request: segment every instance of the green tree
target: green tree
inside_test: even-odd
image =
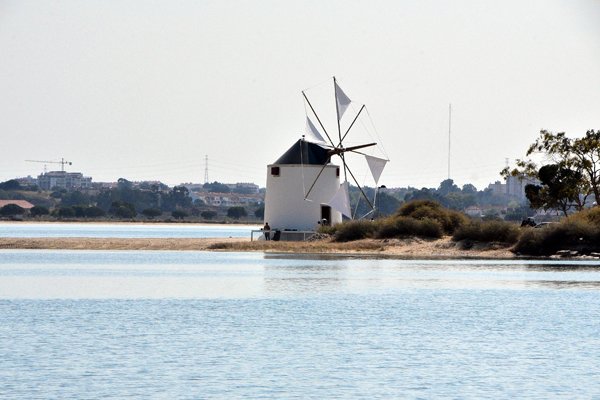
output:
[[[81,205],[86,206],[90,203],[90,199],[88,195],[83,193],[79,191],[74,191],[61,194],[61,206],[70,206]]]
[[[116,201],[111,204],[111,209],[110,207],[109,213],[117,217],[122,218],[134,218],[137,214],[136,210],[134,205],[130,203],[122,201]]]
[[[91,218],[95,218],[102,217],[106,215],[105,211],[99,207],[95,206],[91,206],[87,208],[84,210],[85,217]]]
[[[59,208],[55,210],[55,215],[56,215],[62,218],[71,218],[76,216],[75,214],[75,210],[71,207],[59,207]]]
[[[36,217],[49,214],[49,210],[47,207],[39,206],[35,206],[30,209],[30,215],[33,215],[31,216]]]
[[[596,202],[600,205],[600,131],[590,130],[581,138],[568,138],[564,132],[556,133],[542,130],[539,137],[529,147],[526,153],[527,157],[536,154],[541,154],[551,160],[551,164],[558,166],[556,172],[573,171],[566,173],[572,184],[576,173],[580,178],[576,184],[583,196],[582,202],[592,193]],[[517,176],[522,175],[536,177],[540,170],[531,159],[517,160],[517,167],[513,169],[506,168],[501,172],[505,176],[510,175]],[[567,179],[566,175],[562,175],[561,180]]]
[[[186,211],[182,210],[173,210],[171,214],[173,218],[182,220],[189,215],[188,214]]]
[[[550,164],[540,168],[537,175],[542,185],[526,185],[525,190],[526,196],[529,201],[532,208],[555,209],[561,210],[566,217],[570,208],[574,207],[580,210],[584,207],[580,197],[580,193],[583,183],[581,173],[570,169],[564,165],[554,164]]]
[[[247,216],[247,212],[245,208],[241,206],[233,206],[228,209],[227,214],[228,217],[238,220],[239,219]]]
[[[0,215],[5,216],[11,216],[20,215],[24,213],[25,209],[21,207],[16,204],[8,204],[0,208]]]
[[[142,211],[142,214],[147,217],[151,219],[158,216],[162,215],[162,211],[160,209],[156,208],[147,208]]]
[[[205,211],[202,211],[200,214],[201,217],[207,220],[212,220],[213,218],[217,216],[217,212],[209,210]]]
[[[216,181],[212,183],[204,183],[203,188],[210,192],[219,193],[228,193],[232,190],[226,185]]]
[[[21,189],[21,185],[16,179],[12,179],[7,181],[0,183],[0,190],[12,191]]]
[[[264,205],[261,205],[260,207],[255,210],[254,214],[256,218],[262,219],[264,218],[264,214],[265,210]]]

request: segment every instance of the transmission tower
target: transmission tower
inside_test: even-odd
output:
[[[204,183],[209,183],[208,165],[208,155],[205,155],[205,166],[204,179]]]

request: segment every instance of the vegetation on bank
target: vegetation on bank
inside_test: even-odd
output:
[[[558,223],[541,226],[537,228],[529,227],[520,227],[515,223],[498,220],[480,220],[472,219],[455,211],[447,209],[435,202],[419,200],[403,204],[393,216],[375,220],[360,220],[350,221],[331,227],[323,227],[320,232],[331,234],[335,242],[345,242],[363,239],[382,239],[415,237],[427,239],[438,239],[445,235],[451,235],[454,242],[479,243],[493,243],[506,247],[512,246],[511,250],[517,254],[532,256],[546,256],[553,255],[562,250],[576,251],[580,254],[600,253],[600,208],[587,209],[572,215]]]

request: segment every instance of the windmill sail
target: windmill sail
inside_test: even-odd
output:
[[[351,100],[344,92],[339,86],[336,81],[335,86],[335,92],[338,109],[339,115],[339,119],[341,119],[344,113],[347,109],[351,102]]]
[[[371,173],[376,184],[378,184],[379,179],[388,161],[388,160],[368,155],[365,155],[366,160],[370,169]]]
[[[308,116],[306,118],[306,129],[305,129],[307,136],[307,141],[321,144],[321,143],[325,144],[327,143],[316,127],[314,125]]]
[[[349,218],[352,218],[351,210],[350,206],[349,197],[348,186],[348,182],[343,182],[340,186],[333,198],[329,201],[328,205],[332,208],[338,211]]]

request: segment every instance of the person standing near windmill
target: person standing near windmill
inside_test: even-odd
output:
[[[268,223],[269,222],[266,222],[263,228],[265,240],[269,241],[270,239],[270,231],[271,229]]]

